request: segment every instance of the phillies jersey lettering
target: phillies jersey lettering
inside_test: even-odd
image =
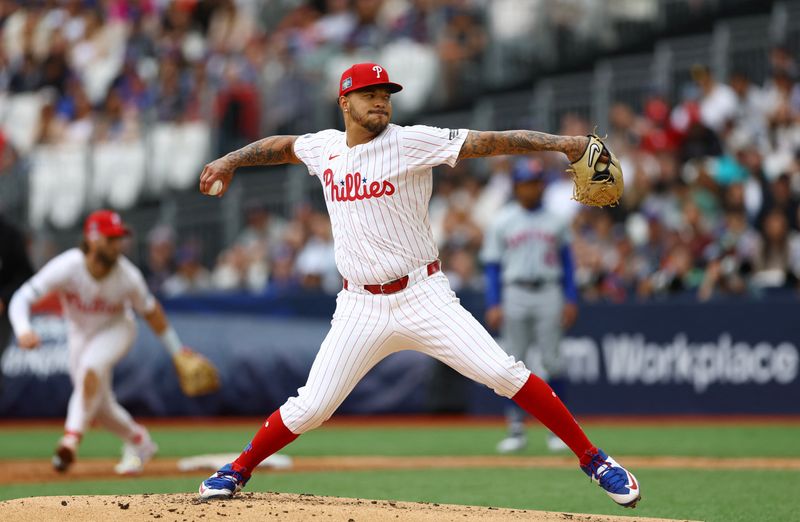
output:
[[[122,303],[110,303],[101,298],[95,298],[88,302],[84,302],[79,294],[71,292],[65,292],[63,295],[64,300],[69,306],[86,313],[120,314],[124,311],[124,307]]]
[[[131,308],[144,315],[155,307],[155,299],[149,291],[140,270],[122,255],[110,273],[100,280],[95,279],[87,270],[84,252],[74,247],[57,256],[51,260],[25,284],[31,288],[36,297],[40,298],[52,292],[56,292],[60,299],[64,314],[74,332],[90,336],[115,321],[131,317]],[[15,331],[30,331],[30,324],[15,324]],[[27,322],[27,317],[17,320],[22,323]]]
[[[324,182],[326,189],[330,190],[329,198],[333,201],[355,201],[377,197],[390,196],[395,193],[395,186],[389,181],[378,182],[374,181],[369,184],[367,179],[362,177],[361,173],[346,174],[342,180],[337,183],[333,180],[334,176],[332,169],[326,169],[324,173]]]
[[[309,173],[320,179],[331,221],[337,267],[344,278],[357,285],[384,283],[403,276],[436,259],[438,252],[428,219],[428,205],[432,190],[432,167],[444,164],[454,166],[468,131],[464,129],[444,129],[419,125],[406,127],[390,124],[383,132],[368,143],[347,147],[345,132],[329,130],[297,137],[294,146],[295,155],[307,166]]]

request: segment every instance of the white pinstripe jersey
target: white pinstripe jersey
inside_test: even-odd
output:
[[[57,292],[66,318],[72,331],[88,335],[93,334],[110,324],[130,314],[131,309],[143,314],[152,310],[156,302],[149,290],[139,269],[124,256],[120,256],[112,270],[102,280],[97,280],[90,274],[86,265],[84,253],[77,248],[72,248],[52,259],[25,283],[31,288],[34,297],[40,298],[51,292]],[[30,331],[30,325],[26,324],[27,316],[13,324],[16,332]]]
[[[383,132],[368,143],[347,147],[345,133],[337,130],[326,130],[298,137],[294,145],[295,154],[321,182],[332,224],[337,268],[346,279],[357,285],[375,284],[394,280],[436,259],[438,255],[428,218],[428,207],[432,189],[432,167],[443,164],[454,165],[469,130],[465,129],[452,130],[419,125],[406,127],[390,124]]]

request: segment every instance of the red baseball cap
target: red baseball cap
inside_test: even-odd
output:
[[[380,65],[373,63],[360,63],[353,65],[342,73],[339,91],[339,96],[343,96],[350,92],[366,87],[379,85],[387,88],[392,94],[402,90],[402,86],[389,80],[388,72]]]
[[[88,216],[84,224],[84,235],[88,236],[95,234],[100,234],[107,237],[119,237],[129,235],[130,231],[127,226],[123,223],[119,214],[110,210],[97,210]]]

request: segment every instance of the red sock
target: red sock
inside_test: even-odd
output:
[[[556,435],[581,459],[589,452],[593,452],[597,450],[591,443],[572,415],[548,384],[532,373],[524,386],[512,398],[521,408],[538,419],[546,427]]]
[[[249,477],[258,464],[293,441],[299,436],[291,432],[284,424],[278,409],[265,422],[241,454],[233,463],[233,468],[243,474],[245,478]]]

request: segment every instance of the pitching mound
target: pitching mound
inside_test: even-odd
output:
[[[466,520],[497,521],[505,520],[595,522],[632,522],[632,518],[601,515],[588,515],[454,505],[368,500],[276,493],[244,493],[232,500],[207,502],[201,502],[192,494],[93,496],[61,496],[26,498],[0,502],[0,517],[4,520],[26,521],[61,520],[95,522],[99,520],[174,521],[216,520],[222,517],[233,517],[237,520],[265,520],[298,521],[321,520],[344,521],[462,521]],[[635,521],[668,522],[664,519],[636,517]]]

